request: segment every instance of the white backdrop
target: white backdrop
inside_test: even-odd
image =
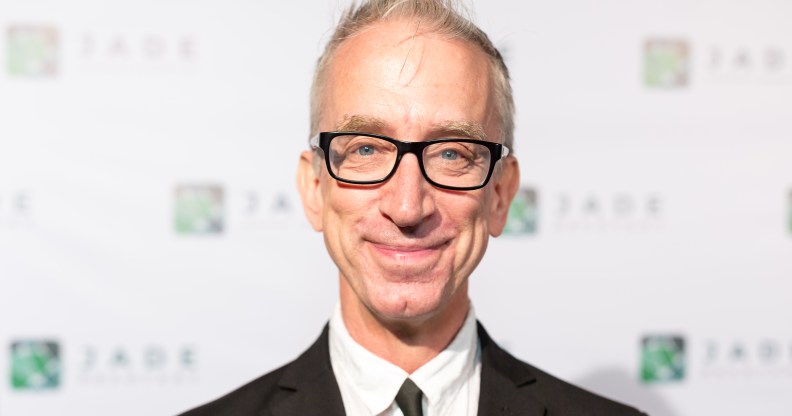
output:
[[[191,0],[69,0],[0,0],[0,321],[0,416],[45,415],[170,415],[213,398],[294,358],[315,339],[337,300],[337,276],[320,239],[304,221],[293,179],[299,152],[306,147],[309,84],[313,65],[340,9],[337,0],[290,2]],[[472,298],[478,315],[493,336],[516,356],[566,379],[661,416],[742,415],[787,416],[792,408],[792,83],[792,3],[783,0],[491,1],[475,3],[476,19],[507,56],[517,100],[517,148],[524,190],[513,208],[509,234],[494,241],[472,280]]]

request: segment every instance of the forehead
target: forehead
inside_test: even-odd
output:
[[[363,116],[382,121],[375,127],[395,134],[424,135],[435,126],[464,123],[471,125],[480,125],[487,135],[495,133],[487,130],[495,129],[491,70],[487,56],[477,45],[420,27],[420,23],[406,19],[379,22],[371,25],[341,43],[336,50],[327,72],[322,129],[333,129],[351,117]]]

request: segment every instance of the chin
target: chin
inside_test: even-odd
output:
[[[381,285],[375,288],[369,288],[369,299],[368,306],[376,316],[384,320],[399,321],[411,321],[428,319],[440,312],[449,302],[451,297],[445,285],[438,285],[433,282],[424,282],[420,283],[401,283]]]

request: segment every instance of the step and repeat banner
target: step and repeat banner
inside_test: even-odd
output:
[[[307,147],[309,85],[314,64],[341,8],[338,1],[164,0],[0,0],[0,416],[57,415],[171,415],[216,397],[298,356],[318,335],[337,301],[337,274],[321,240],[304,219],[294,180],[299,152]],[[471,281],[471,295],[478,317],[499,342],[518,357],[590,390],[633,404],[655,416],[789,415],[792,408],[792,131],[792,3],[778,0],[492,1],[474,3],[476,19],[502,50],[511,68],[518,110],[516,152],[522,168],[522,187],[511,209],[506,235],[495,240]]]

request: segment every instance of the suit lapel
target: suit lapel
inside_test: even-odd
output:
[[[546,406],[534,396],[532,385],[536,380],[527,365],[511,356],[494,343],[480,323],[478,323],[478,331],[481,348],[481,356],[482,362],[480,392],[478,415],[485,416],[495,415],[502,416],[510,415],[531,416],[542,416],[547,414]]]
[[[283,375],[278,383],[278,400],[274,400],[270,408],[262,410],[261,416],[344,416],[345,412],[339,388],[330,364],[328,338],[328,328],[326,325],[319,339],[304,353],[284,370]],[[536,381],[528,366],[510,355],[494,343],[479,322],[478,327],[482,363],[480,393],[478,416],[547,416],[546,406],[536,397],[531,387]]]
[[[345,412],[339,388],[330,363],[328,339],[328,326],[326,325],[319,339],[304,353],[300,357],[287,367],[278,383],[279,393],[279,400],[273,401],[271,408],[263,410],[262,415],[283,416],[344,416]]]

